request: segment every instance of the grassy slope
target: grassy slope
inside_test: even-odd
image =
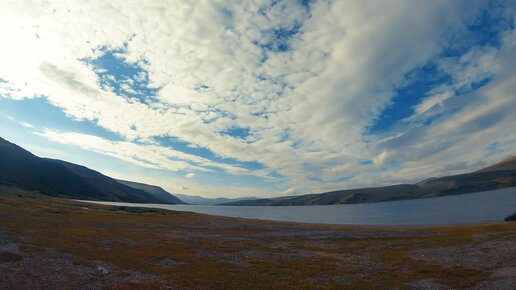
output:
[[[94,261],[102,261],[115,266],[106,278],[90,277],[83,281],[100,281],[127,269],[144,273],[156,273],[167,285],[180,288],[211,289],[339,289],[350,288],[359,289],[407,287],[416,281],[431,279],[436,283],[452,287],[469,287],[482,282],[497,279],[490,274],[494,269],[487,259],[477,262],[473,268],[459,263],[444,266],[412,257],[409,253],[418,250],[430,250],[445,247],[479,247],[492,241],[505,242],[515,241],[516,223],[432,228],[390,228],[323,226],[255,221],[164,211],[149,212],[87,204],[24,193],[20,195],[0,194],[0,233],[20,244],[20,256],[34,255],[48,248],[73,256],[73,264],[85,265]],[[36,280],[38,268],[23,263],[21,258],[17,259],[7,252],[2,255],[0,246],[0,272],[7,277],[9,272],[29,266]],[[114,285],[114,289],[127,289],[131,287],[157,288],[163,286],[153,282],[137,281],[132,284]],[[504,266],[516,267],[516,262],[509,258]],[[20,286],[32,281],[20,276]],[[174,263],[163,265],[163,259],[173,259]],[[466,254],[459,253],[462,260],[469,258]],[[0,278],[0,288],[6,287]]]
[[[415,185],[400,184],[402,185],[397,185],[389,186],[378,188],[369,188],[345,190],[334,191],[320,194],[310,194],[298,196],[267,199],[245,200],[228,203],[225,205],[267,206],[288,206],[311,205],[351,204],[358,203],[362,203],[408,199],[419,197],[416,193],[419,187]]]
[[[123,180],[116,180],[117,182],[135,189],[145,190],[144,191],[161,200],[167,202],[174,204],[184,204],[184,202],[175,196],[166,191],[162,188],[158,186],[151,185],[135,182]]]
[[[484,168],[478,171],[480,172],[496,171],[505,170],[516,170],[516,156],[512,156],[514,157],[508,158],[500,162],[485,168]]]
[[[224,205],[244,205],[277,206],[310,205],[349,204],[411,199],[463,194],[512,187],[516,186],[516,170],[500,170],[498,171],[483,171],[437,178],[433,178],[425,182],[421,185],[411,185],[405,184],[375,188],[353,189],[336,191],[318,194],[311,194],[298,196],[267,199],[247,200],[232,202]]]

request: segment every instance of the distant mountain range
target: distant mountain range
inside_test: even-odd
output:
[[[175,194],[175,197],[176,196],[186,203],[190,204],[199,205],[213,205],[217,204],[228,203],[243,200],[249,200],[256,199],[256,197],[252,197],[232,198],[206,198],[198,196],[193,196],[181,194]]]
[[[0,138],[0,185],[12,186],[35,191],[51,196],[76,199],[103,201],[110,201],[140,203],[158,203],[177,204],[183,202],[169,194],[170,198],[164,192],[158,192],[156,187],[140,184],[132,186],[119,182],[98,172],[82,166],[64,161],[37,157],[28,151],[12,143]]]
[[[464,174],[435,178],[429,178],[415,184],[403,184],[383,187],[342,190],[335,191],[318,194],[309,194],[297,196],[290,196],[275,198],[246,200],[224,203],[224,205],[253,206],[280,206],[313,205],[349,204],[423,198],[463,194],[491,190],[516,186],[516,156],[510,158],[498,163],[475,172]]]
[[[116,180],[83,166],[63,161],[38,157],[16,145],[0,138],[0,185],[16,187],[36,191],[49,196],[77,199],[103,201],[112,201],[138,203],[195,204],[206,205],[210,204],[262,206],[317,205],[344,204],[363,203],[432,197],[470,193],[516,186],[516,156],[510,158],[475,172],[464,174],[434,178],[429,178],[415,184],[404,184],[381,187],[341,190],[317,194],[311,194],[262,199],[250,198],[231,199],[227,198],[207,198],[179,194],[175,196],[156,186],[124,180]]]

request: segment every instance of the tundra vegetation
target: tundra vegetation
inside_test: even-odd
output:
[[[370,227],[297,224],[219,217],[183,212],[96,205],[45,196],[36,193],[8,187],[0,187],[0,289],[95,289],[100,288],[119,289],[319,289],[432,288],[511,289],[516,281],[516,223],[503,222],[487,224],[431,227]]]

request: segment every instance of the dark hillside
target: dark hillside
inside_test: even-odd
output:
[[[20,147],[1,138],[0,139],[0,184],[19,187],[25,189],[38,191],[45,195],[68,198],[90,200],[132,202],[143,203],[171,203],[160,199],[140,189],[135,189],[119,183],[115,180],[100,173],[82,166],[67,162],[58,160],[48,159],[38,157]]]

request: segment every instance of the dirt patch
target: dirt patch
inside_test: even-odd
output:
[[[414,259],[425,260],[441,266],[448,267],[454,265],[475,269],[480,269],[500,267],[507,267],[516,266],[516,241],[508,240],[496,240],[482,243],[447,247],[426,249],[409,252],[408,255]]]
[[[415,281],[411,283],[409,285],[415,289],[422,290],[448,290],[453,289],[449,287],[438,283],[432,279],[424,279],[422,280]]]
[[[156,258],[152,260],[152,262],[153,264],[166,267],[183,265],[187,263],[182,261],[172,259],[170,258]]]
[[[43,251],[37,252],[24,253],[18,250],[18,253],[6,252],[0,252],[0,284],[3,289],[102,289],[110,288],[115,289],[122,289],[127,285],[147,285],[143,288],[154,289],[161,289],[166,288],[164,283],[157,275],[128,270],[122,270],[107,263],[99,261],[82,261],[78,263],[75,257],[60,252],[54,249],[48,248]],[[99,268],[106,269],[107,273],[99,273]]]
[[[516,278],[516,267],[507,267],[505,268],[501,268],[497,269],[492,272],[492,276],[497,277],[507,277]]]
[[[496,290],[513,290],[515,289],[514,285],[516,285],[516,280],[512,279],[502,279],[504,280],[484,281],[470,288],[467,289],[470,290],[491,290],[489,289]]]

